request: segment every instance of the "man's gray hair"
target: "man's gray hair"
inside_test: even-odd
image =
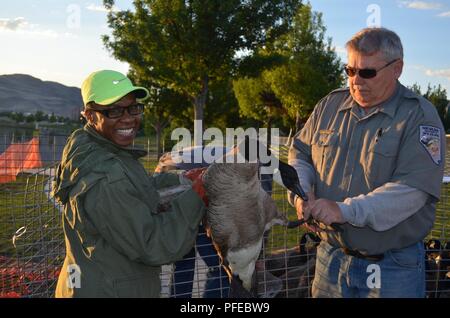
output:
[[[387,62],[397,59],[403,59],[403,49],[401,41],[398,35],[394,32],[385,28],[376,28],[372,27],[363,29],[353,36],[346,44],[347,52],[357,52],[366,55],[373,55],[380,51]]]

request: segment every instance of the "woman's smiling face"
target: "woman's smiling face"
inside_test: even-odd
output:
[[[91,117],[90,123],[98,133],[107,139],[122,147],[128,146],[132,144],[135,137],[140,126],[142,114],[136,115],[130,115],[126,109],[121,117],[112,119],[108,118],[104,114],[88,108],[87,112],[89,112]],[[118,101],[111,105],[96,107],[105,109],[118,108],[125,108],[136,103],[136,98],[134,93],[130,93]]]

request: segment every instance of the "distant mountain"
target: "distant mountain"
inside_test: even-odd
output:
[[[13,74],[9,75],[0,75],[0,111],[12,111],[26,113],[34,113],[38,110],[48,114],[54,113],[54,115],[68,117],[74,119],[79,118],[79,113],[83,104],[80,89],[75,87],[68,87],[57,82],[43,81],[30,75],[18,74]]]

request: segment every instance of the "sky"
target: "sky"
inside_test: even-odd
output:
[[[128,67],[126,63],[116,61],[104,47],[101,36],[110,33],[106,21],[106,13],[100,0],[79,1],[75,0],[0,0],[0,75],[17,73],[28,74],[44,80],[56,81],[66,85],[80,87],[83,80],[90,72],[102,69],[112,69],[123,72],[127,71]],[[415,1],[411,0],[310,0],[313,10],[322,12],[327,36],[332,38],[333,45],[344,63],[346,62],[345,43],[359,30],[368,26],[383,26],[396,32],[403,40],[405,66],[400,81],[408,87],[417,82],[424,92],[429,83],[433,86],[440,84],[447,90],[447,94],[450,98],[450,0]],[[116,10],[132,9],[132,0],[116,0]]]

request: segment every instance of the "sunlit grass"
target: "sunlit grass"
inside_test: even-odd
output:
[[[25,204],[25,192],[27,177],[20,177],[14,182],[0,184],[0,254],[11,254],[13,251],[12,239],[16,230],[15,217],[21,214],[21,209],[22,211]]]

